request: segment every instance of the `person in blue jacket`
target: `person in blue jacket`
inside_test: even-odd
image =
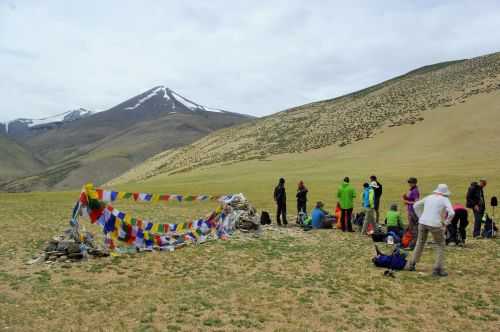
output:
[[[332,228],[332,221],[327,218],[328,214],[324,209],[323,210],[324,204],[320,201],[316,203],[316,207],[312,210],[311,214],[312,222],[312,228],[315,229],[328,228]]]

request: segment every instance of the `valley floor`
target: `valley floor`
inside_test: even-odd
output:
[[[225,242],[220,241],[189,247],[170,253],[125,255],[73,264],[42,265],[25,265],[27,261],[41,249],[46,241],[66,228],[72,205],[78,193],[34,193],[30,194],[0,194],[2,205],[0,255],[0,330],[5,331],[109,331],[113,330],[150,331],[371,331],[498,331],[500,326],[500,277],[498,268],[500,261],[500,240],[470,240],[465,248],[449,247],[446,251],[447,266],[450,273],[449,278],[435,279],[430,275],[434,256],[432,250],[427,250],[417,272],[398,272],[395,279],[383,277],[383,269],[374,268],[370,260],[374,253],[372,241],[357,234],[345,234],[335,230],[303,232],[293,227],[285,229],[267,228],[260,238],[240,236]],[[159,203],[152,208],[143,204],[123,202],[121,208],[155,220],[203,215],[214,207],[212,203]],[[258,209],[272,207],[256,198]],[[98,228],[83,221],[92,232],[98,232]],[[258,198],[256,191],[250,190],[249,196]],[[191,191],[195,186],[185,185]]]

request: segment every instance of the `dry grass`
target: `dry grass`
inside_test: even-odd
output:
[[[218,331],[392,331],[396,330],[419,331],[443,330],[452,331],[498,331],[500,320],[499,240],[471,240],[466,248],[447,248],[448,278],[437,280],[430,276],[433,256],[428,252],[419,268],[420,273],[399,272],[394,280],[382,276],[383,270],[373,267],[370,261],[373,251],[372,241],[355,234],[343,234],[337,231],[314,231],[305,233],[297,229],[267,229],[260,238],[241,236],[226,242],[214,242],[182,249],[172,253],[160,253],[127,255],[106,259],[94,259],[84,263],[52,266],[42,265],[29,266],[24,263],[42,248],[45,240],[65,229],[75,193],[39,193],[35,194],[2,194],[2,239],[0,246],[0,329],[14,331],[94,330],[169,331],[213,330]],[[122,209],[159,220],[167,220],[174,216],[196,217],[214,207],[209,203],[185,205],[160,204],[150,207],[143,204],[123,202],[119,205]]]

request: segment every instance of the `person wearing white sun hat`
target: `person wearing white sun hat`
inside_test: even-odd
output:
[[[433,270],[433,275],[443,277],[449,275],[444,269],[444,251],[445,245],[444,228],[450,223],[454,216],[455,212],[449,198],[451,194],[446,184],[439,184],[432,194],[415,203],[413,207],[416,213],[419,218],[417,243],[413,257],[409,264],[409,271],[415,271],[416,264],[420,259],[427,239],[428,233],[431,233],[436,244],[436,261]]]

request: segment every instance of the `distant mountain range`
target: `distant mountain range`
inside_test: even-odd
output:
[[[94,112],[81,108],[69,111],[45,118],[37,119],[20,118],[15,120],[3,123],[0,123],[0,129],[5,135],[17,137],[22,136],[29,135],[33,132],[37,131],[54,129],[61,126],[66,123],[78,120],[92,115]]]
[[[0,154],[3,149],[13,152],[9,162],[0,162],[1,179],[0,190],[21,191],[37,189],[42,190],[49,188],[64,189],[75,188],[88,181],[102,183],[120,174],[153,155],[164,150],[184,146],[218,129],[250,121],[253,117],[204,106],[193,101],[164,86],[157,86],[123,102],[106,111],[95,113],[83,108],[40,119],[31,119],[23,118],[0,124],[0,136],[3,136],[0,146]],[[24,164],[30,165],[26,169],[20,168],[13,171],[12,167]],[[24,163],[18,163],[14,159],[23,159]]]

